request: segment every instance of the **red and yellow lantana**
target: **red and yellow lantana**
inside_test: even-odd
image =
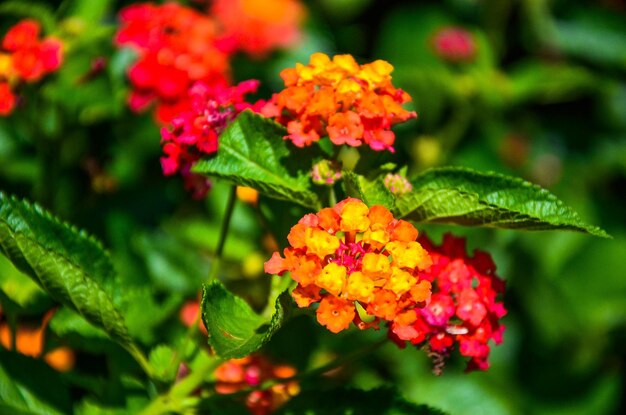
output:
[[[428,254],[417,241],[418,231],[408,222],[395,219],[389,210],[381,206],[368,207],[358,199],[348,198],[332,208],[326,208],[315,214],[305,215],[291,230],[288,239],[291,246],[283,250],[284,258],[276,251],[265,265],[266,273],[282,275],[287,272],[298,283],[292,294],[299,307],[307,307],[318,302],[317,320],[329,330],[336,333],[348,328],[352,321],[360,328],[375,327],[379,321],[410,323],[417,317],[414,308],[424,305],[430,296],[431,283],[422,277],[422,272],[430,266],[431,260]],[[371,323],[364,323],[357,312],[358,304],[371,319]]]
[[[11,27],[2,40],[2,48],[0,52],[0,116],[5,116],[11,113],[16,104],[17,100],[13,92],[16,85],[21,82],[33,83],[38,81],[47,74],[56,71],[60,66],[63,59],[62,44],[57,38],[50,36],[40,39],[41,27],[37,20],[25,19]]]

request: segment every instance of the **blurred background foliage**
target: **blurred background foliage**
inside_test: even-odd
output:
[[[489,372],[464,375],[460,362],[451,361],[442,377],[435,377],[424,353],[387,344],[380,352],[333,374],[327,384],[347,384],[367,388],[395,383],[409,401],[431,404],[454,414],[626,414],[624,359],[626,355],[626,40],[626,3],[622,0],[583,1],[547,0],[443,0],[437,1],[311,0],[301,45],[257,61],[239,55],[233,64],[235,80],[261,79],[263,98],[280,88],[279,70],[307,60],[311,52],[350,53],[362,62],[385,58],[394,65],[394,84],[410,93],[419,118],[398,129],[397,154],[365,156],[362,162],[408,164],[411,175],[428,167],[452,164],[520,176],[545,187],[615,238],[608,241],[573,233],[522,232],[431,226],[423,227],[437,241],[446,230],[467,236],[469,248],[491,252],[507,285],[504,345],[494,348]],[[135,57],[130,51],[114,49],[111,39],[116,29],[116,12],[130,1],[96,0],[68,1],[7,1],[0,3],[0,34],[22,17],[33,16],[68,43],[67,54],[59,72],[21,91],[22,106],[7,118],[0,119],[0,190],[39,202],[59,216],[99,237],[111,252],[120,276],[138,293],[125,309],[131,331],[147,348],[162,343],[175,343],[184,331],[177,313],[184,302],[195,298],[210,266],[211,254],[217,242],[228,186],[217,181],[205,202],[192,201],[177,178],[162,177],[159,127],[150,114],[132,114],[125,105],[129,88],[125,70]],[[68,389],[76,411],[88,414],[102,400],[130,410],[146,401],[129,376],[136,369],[121,349],[69,310],[59,310],[50,322],[45,348],[64,343],[77,352],[76,368],[62,375],[63,382],[89,390]],[[283,235],[303,212],[298,207],[261,199],[258,206],[238,202],[225,250],[226,265],[219,277],[258,309],[264,307],[269,287],[261,266],[276,246],[267,235],[269,228]],[[265,350],[302,370],[367,342],[378,333],[331,334],[301,315],[282,329]],[[44,292],[0,258],[0,299],[7,321],[36,322],[53,304]],[[452,26],[470,31],[477,50],[471,60],[454,63],[439,57],[431,41],[439,29]],[[269,218],[259,222],[259,211]],[[188,1],[196,8],[204,2]]]

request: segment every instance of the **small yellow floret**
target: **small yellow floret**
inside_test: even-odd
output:
[[[365,254],[363,258],[362,265],[362,269],[363,273],[372,278],[387,278],[391,273],[391,268],[388,257],[385,255],[373,253],[370,252]]]
[[[375,287],[373,280],[366,276],[361,272],[356,271],[349,275],[346,290],[349,299],[366,302],[370,301]]]
[[[341,230],[347,232],[353,231],[362,232],[366,231],[369,227],[370,221],[368,217],[369,209],[362,201],[349,201],[343,207],[341,213]]]
[[[392,274],[390,278],[386,283],[385,287],[399,296],[407,292],[413,287],[417,280],[414,276],[407,272],[403,270],[393,266],[392,270]]]
[[[398,267],[403,268],[419,269],[422,270],[428,268],[432,262],[428,252],[417,242],[404,242],[394,241],[387,244],[386,249],[392,254],[392,264]]]
[[[316,284],[330,293],[335,296],[339,296],[346,282],[346,278],[347,272],[345,267],[331,262],[323,268],[321,273],[316,277]]]
[[[305,238],[305,242],[308,253],[316,255],[321,259],[334,253],[339,247],[340,242],[337,237],[319,229],[311,228],[307,228]]]

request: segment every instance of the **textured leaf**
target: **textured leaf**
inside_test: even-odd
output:
[[[250,111],[243,111],[219,137],[219,149],[215,157],[198,161],[192,170],[195,172],[220,177],[228,180],[237,185],[253,187],[269,197],[295,202],[310,208],[319,208],[319,201],[317,195],[310,190],[309,167],[303,163],[294,163],[294,159],[289,159],[290,155],[288,143],[282,139],[286,132],[282,126]]]
[[[63,223],[39,207],[6,195],[0,192],[0,247],[4,255],[8,257],[18,269],[28,275],[57,301],[74,309],[92,324],[102,328],[113,338],[123,345],[130,345],[130,340],[123,318],[114,305],[110,295],[103,287],[103,283],[112,284],[114,280],[114,271],[109,258],[99,243],[85,234],[68,225]]]
[[[395,208],[395,201],[394,197],[385,186],[383,182],[382,176],[378,176],[375,180],[371,181],[362,176],[352,172],[344,172],[343,175],[345,190],[348,195],[360,199],[369,206],[376,205],[381,205],[393,211]]]
[[[602,229],[585,224],[579,215],[547,190],[518,178],[514,178],[491,172],[485,173],[457,167],[447,167],[428,170],[412,179],[413,191],[397,200],[396,204],[398,215],[419,222],[446,223],[473,226],[487,226],[500,228],[534,230],[571,230],[603,237],[609,237]]]
[[[3,351],[0,347],[0,414],[40,414],[51,415],[69,413],[71,407],[69,393],[58,373],[53,370],[42,361],[15,353]]]
[[[277,411],[275,415],[341,415],[348,414],[371,415],[446,415],[442,411],[423,405],[416,405],[405,400],[392,388],[381,388],[368,391],[353,389],[341,388],[332,390],[308,390],[291,399],[286,405]]]
[[[14,267],[8,259],[0,256],[0,297],[5,309],[9,308],[7,302],[11,302],[13,306],[22,312],[26,311],[34,313],[43,312],[49,308],[51,301],[48,295],[34,282]]]
[[[173,380],[176,375],[177,367],[171,364],[173,363],[175,356],[175,351],[169,346],[162,344],[151,350],[149,357],[149,361],[154,370],[155,376],[157,376],[160,380],[168,382]]]
[[[214,281],[204,287],[202,303],[202,316],[209,335],[209,343],[220,357],[227,359],[244,357],[257,350],[264,345],[281,326],[289,311],[291,302],[289,293],[285,291],[276,299],[274,315],[269,318],[256,314],[244,300],[232,294],[218,281]]]

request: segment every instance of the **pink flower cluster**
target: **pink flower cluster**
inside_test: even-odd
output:
[[[198,199],[205,196],[210,187],[210,183],[206,177],[191,173],[191,167],[201,156],[215,153],[218,148],[218,136],[233,119],[242,111],[249,108],[255,111],[259,111],[264,102],[253,104],[245,103],[245,95],[256,92],[259,82],[255,80],[249,80],[232,87],[225,87],[221,85],[213,85],[197,82],[189,91],[191,109],[183,112],[171,121],[171,129],[165,128],[161,130],[163,150],[165,154],[161,159],[161,164],[165,175],[173,175],[179,172],[184,179],[186,189],[192,191],[193,197]]]
[[[420,275],[432,283],[432,295],[425,307],[414,309],[417,317],[414,321],[406,325],[395,323],[390,326],[390,337],[403,346],[406,340],[415,345],[425,345],[434,356],[446,357],[457,344],[461,355],[469,357],[467,370],[485,370],[489,367],[488,358],[490,351],[489,341],[493,340],[497,344],[501,344],[504,327],[499,320],[507,313],[503,303],[497,301],[497,297],[504,293],[504,281],[495,275],[495,266],[489,254],[476,250],[472,258],[466,254],[465,239],[446,234],[441,246],[435,246],[426,236],[421,236],[419,242],[430,254],[434,264]]]

